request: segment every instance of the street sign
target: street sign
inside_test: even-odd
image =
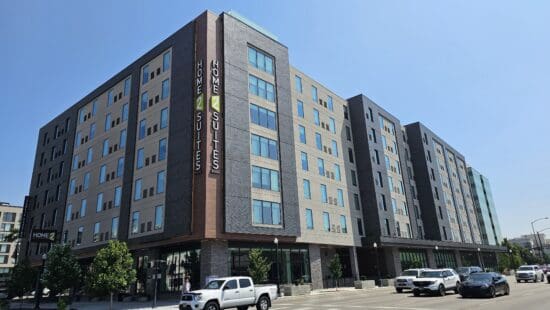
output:
[[[56,241],[56,230],[40,229],[35,229],[31,231],[31,242],[46,242],[50,243]]]

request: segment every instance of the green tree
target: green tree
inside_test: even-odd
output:
[[[335,281],[336,287],[338,287],[338,281],[342,278],[343,274],[343,268],[338,254],[335,254],[329,263],[329,270],[331,274],[331,276]]]
[[[266,281],[268,273],[270,270],[272,265],[267,258],[263,256],[263,251],[258,248],[254,249],[251,249],[248,256],[249,258],[249,264],[248,271],[250,276],[255,283],[261,283]]]
[[[92,263],[86,279],[86,284],[89,291],[100,296],[110,295],[110,304],[109,309],[112,309],[114,294],[127,289],[130,284],[136,280],[136,271],[133,267],[133,259],[127,247],[126,243],[115,240],[111,240],[106,247],[99,250]]]
[[[76,258],[72,252],[70,246],[57,244],[52,247],[48,253],[43,276],[43,280],[46,287],[50,290],[52,295],[55,296],[59,293],[61,293],[68,289],[76,287],[80,283],[82,273],[81,268]]]
[[[16,264],[12,270],[8,284],[8,292],[10,296],[16,296],[21,297],[27,292],[31,291],[34,287],[37,275],[36,270],[32,268],[28,259],[25,259],[20,261]]]

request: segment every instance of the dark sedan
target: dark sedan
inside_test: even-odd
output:
[[[508,283],[505,277],[500,274],[492,272],[480,272],[471,274],[467,280],[461,284],[459,294],[464,298],[476,296],[481,296],[493,298],[500,294],[505,295],[510,295],[510,288]]]

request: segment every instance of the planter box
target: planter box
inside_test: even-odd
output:
[[[311,292],[311,285],[309,284],[306,284],[302,285],[282,285],[281,288],[281,292],[286,296],[288,296],[309,295]]]
[[[380,282],[381,280],[380,286],[382,287],[393,286],[394,284],[394,279],[381,279]]]
[[[359,281],[354,281],[354,285],[355,289],[361,289],[374,288],[375,286],[375,281],[373,280],[361,280]]]

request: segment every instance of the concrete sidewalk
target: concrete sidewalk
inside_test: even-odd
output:
[[[113,310],[141,310],[152,309],[152,301],[144,302],[121,302],[113,301]],[[70,305],[70,309],[85,310],[104,310],[109,309],[109,301],[101,301],[99,302],[76,302]],[[161,300],[157,301],[157,307],[153,309],[163,310],[172,309],[178,309],[178,299],[172,299],[170,300]],[[10,304],[10,309],[33,309],[34,305],[32,302],[19,302],[15,301]],[[41,303],[41,309],[56,309],[56,303]]]

